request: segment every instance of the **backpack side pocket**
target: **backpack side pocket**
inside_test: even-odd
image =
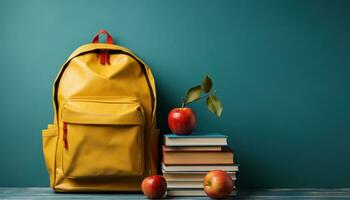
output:
[[[58,135],[57,131],[57,127],[53,125],[49,124],[47,129],[42,130],[42,138],[43,152],[46,166],[50,179],[50,185],[52,188],[54,179],[55,157],[57,141],[57,137]]]

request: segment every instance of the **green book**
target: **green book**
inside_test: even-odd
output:
[[[215,133],[191,133],[193,134],[186,135],[166,134],[164,136],[164,142],[165,146],[227,146],[227,136],[223,134]]]

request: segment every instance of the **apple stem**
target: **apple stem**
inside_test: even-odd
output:
[[[182,104],[181,108],[184,108],[186,104],[184,99],[185,98],[181,97]]]

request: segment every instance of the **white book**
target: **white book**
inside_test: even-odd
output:
[[[183,189],[179,190],[168,190],[167,192],[167,196],[207,196],[203,189]],[[237,195],[237,191],[235,190],[229,195],[231,196],[235,196]]]
[[[167,188],[170,189],[203,189],[204,187],[204,183],[203,179],[202,181],[168,181],[167,179]]]
[[[167,179],[167,189],[171,190],[172,189],[204,189],[204,182],[203,180],[199,181],[168,181]]]
[[[162,164],[162,169],[163,173],[166,172],[177,172],[181,171],[192,172],[208,172],[214,170],[221,170],[229,172],[236,172],[239,170],[238,165],[166,165]]]

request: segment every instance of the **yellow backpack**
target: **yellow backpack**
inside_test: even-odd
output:
[[[113,39],[107,31],[101,30],[94,38],[92,43],[84,45],[75,50],[63,65],[53,85],[54,124],[48,124],[48,128],[42,131],[43,141],[43,149],[46,165],[50,178],[50,186],[56,191],[61,192],[126,191],[140,191],[140,186],[144,177],[157,174],[158,162],[158,141],[159,131],[156,124],[156,105],[157,101],[155,83],[152,73],[148,66],[127,49],[113,44]],[[99,42],[99,34],[107,34],[107,44]]]

